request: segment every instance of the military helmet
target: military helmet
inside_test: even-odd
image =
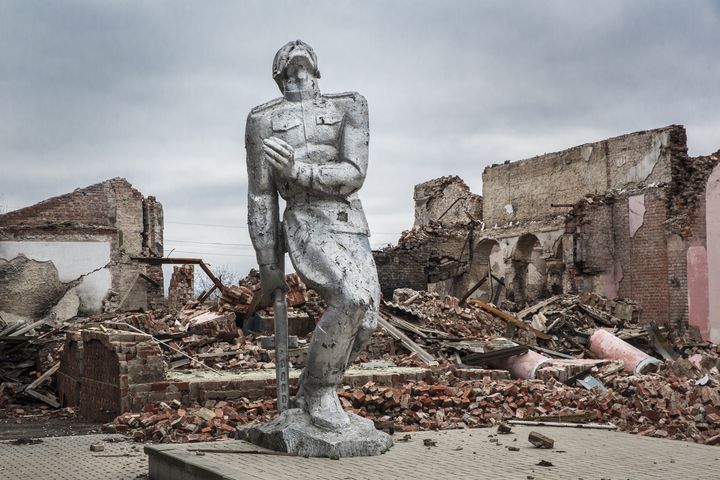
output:
[[[274,58],[272,69],[272,76],[278,85],[281,91],[283,91],[283,86],[282,84],[287,66],[292,52],[296,49],[301,48],[307,53],[314,69],[313,73],[316,78],[320,78],[320,72],[317,66],[317,57],[312,47],[306,43],[300,40],[296,40],[289,42],[279,49]]]

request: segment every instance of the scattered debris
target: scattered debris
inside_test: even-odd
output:
[[[528,440],[533,445],[538,448],[552,449],[554,446],[554,440],[538,432],[533,431],[529,433]]]
[[[512,430],[510,426],[504,423],[500,423],[497,428],[497,433],[500,434],[508,434],[512,433]]]
[[[38,444],[43,443],[43,439],[33,438],[20,438],[18,439],[9,441],[8,443],[10,444],[19,446],[24,445],[34,445]]]
[[[428,367],[425,380],[383,385],[370,381],[361,386],[344,386],[337,391],[344,409],[373,420],[379,429],[406,433],[422,430],[496,426],[499,435],[514,425],[597,428],[712,444],[719,444],[720,426],[720,353],[717,346],[700,344],[658,327],[653,341],[647,330],[634,323],[636,306],[631,302],[608,302],[596,295],[556,295],[515,314],[499,307],[482,307],[471,299],[462,307],[458,299],[433,292],[398,289],[392,300],[381,305],[382,321],[368,347],[356,360],[357,364]],[[259,300],[260,287],[257,272],[253,272],[235,286],[226,287],[218,301],[189,301],[176,311],[120,312],[70,320],[59,325],[41,324],[20,344],[0,341],[4,355],[0,370],[0,417],[21,417],[34,404],[27,387],[55,399],[54,381],[66,336],[83,329],[140,330],[154,338],[170,371],[206,368],[220,373],[273,369],[273,351],[262,347],[260,337],[272,334],[272,308]],[[235,438],[236,427],[255,421],[266,421],[276,415],[275,401],[270,394],[257,400],[242,398],[212,400],[189,405],[173,399],[141,405],[140,411],[123,413],[105,426],[104,432],[128,434],[136,441],[169,442],[197,442]],[[659,333],[680,357],[657,366],[655,374],[626,373],[623,361],[591,358],[589,338],[598,330],[606,331],[649,356],[666,357],[655,349]],[[292,360],[295,367],[302,367],[312,328],[326,308],[315,292],[305,287],[295,274],[287,277],[290,328],[297,328],[298,345]],[[532,378],[510,378],[509,372],[496,368],[508,359],[533,359]],[[545,338],[515,323],[528,324],[541,315]],[[42,412],[72,415],[64,409],[52,410],[44,403]]]

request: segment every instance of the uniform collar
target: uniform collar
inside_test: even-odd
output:
[[[309,89],[311,90],[291,91],[286,91],[284,94],[284,98],[289,101],[294,102],[305,100],[311,100],[315,99],[321,95],[318,89]]]

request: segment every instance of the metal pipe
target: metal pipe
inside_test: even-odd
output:
[[[279,412],[283,412],[289,408],[289,371],[288,348],[288,324],[287,307],[285,293],[282,289],[277,289],[274,293],[274,308],[273,306],[275,330],[274,332],[275,348],[277,400],[277,408]]]

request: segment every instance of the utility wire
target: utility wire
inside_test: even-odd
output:
[[[248,228],[245,226],[236,225],[216,224],[206,224],[183,222],[177,222],[165,221],[164,224],[173,224],[193,226],[210,227],[229,228],[244,229]],[[374,231],[370,233],[373,235],[399,235],[403,232],[374,232]]]
[[[218,242],[204,242],[185,240],[181,240],[167,239],[166,242],[183,243],[195,244],[202,245],[211,245],[228,246],[251,247],[253,246],[250,244],[230,243]]]
[[[227,253],[207,252],[186,251],[178,250],[174,250],[175,253],[181,253],[197,255],[221,256],[244,257],[255,257],[255,254],[231,254]]]

